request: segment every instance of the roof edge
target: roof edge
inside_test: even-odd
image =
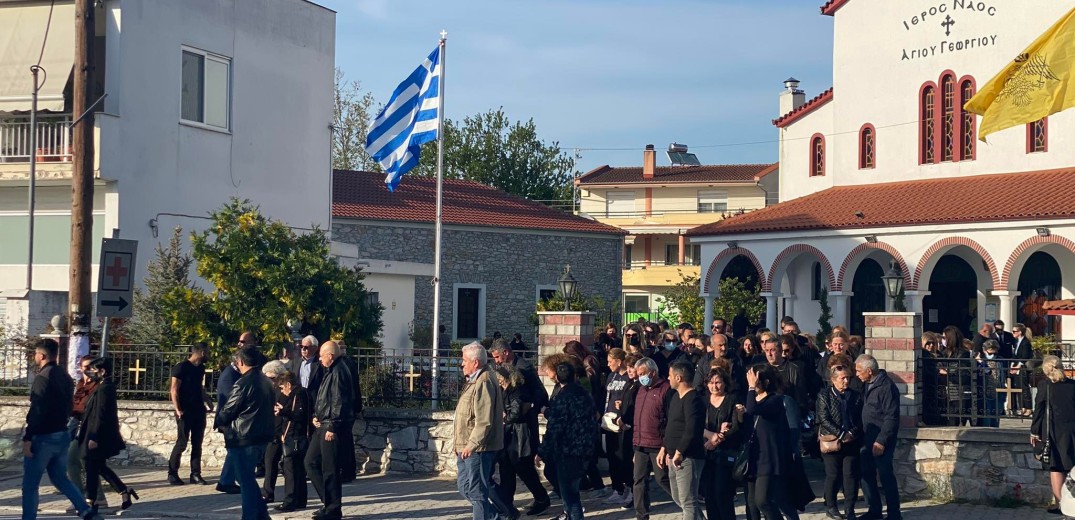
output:
[[[799,107],[776,119],[772,120],[772,124],[780,128],[784,128],[831,101],[834,99],[834,87],[831,87],[805,103]]]
[[[820,7],[821,14],[829,16],[834,16],[836,12],[842,7],[847,4],[851,0],[830,0]]]
[[[779,169],[779,161],[771,165],[757,175],[755,177],[755,182],[759,181],[763,178],[775,172]]]

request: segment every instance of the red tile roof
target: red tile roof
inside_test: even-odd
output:
[[[775,168],[776,164],[729,164],[727,165],[677,166],[657,167],[653,179],[642,179],[642,167],[611,167],[606,165],[593,169],[577,179],[578,185],[609,184],[626,184],[713,183],[735,183],[754,182]]]
[[[757,177],[759,179],[763,178],[779,170],[779,163],[774,163],[758,174]]]
[[[443,185],[443,204],[442,223],[449,224],[619,235],[626,235],[621,229],[567,213],[472,181],[456,180],[444,180]],[[335,170],[333,174],[333,201],[332,212],[334,217],[370,220],[418,222],[434,223],[435,219],[436,195],[436,179],[407,176],[394,192],[389,192],[384,183],[384,174],[360,171]]]
[[[833,16],[837,10],[844,6],[850,0],[829,0],[819,8],[823,15]]]
[[[1075,218],[1075,190],[1060,187],[1075,186],[1075,168],[1063,169],[850,186],[839,186],[752,212],[694,228],[687,233],[691,236],[793,231],[816,229],[842,229],[958,223],[1029,220],[1061,218]]]
[[[832,100],[834,96],[834,90],[831,86],[829,89],[823,92],[814,98],[808,101],[799,107],[776,119],[772,120],[772,124],[782,129]]]

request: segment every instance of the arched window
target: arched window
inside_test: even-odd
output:
[[[825,176],[825,144],[824,137],[820,134],[815,134],[810,141],[810,177]]]
[[[822,267],[819,262],[815,262],[812,269],[811,286],[811,299],[818,302],[821,298],[821,294],[824,287],[822,279]]]
[[[872,124],[867,123],[860,129],[859,142],[859,169],[873,169],[876,165],[876,130]]]
[[[1048,151],[1048,120],[1046,118],[1027,124],[1027,153],[1039,153]]]
[[[942,79],[942,112],[941,161],[949,162],[955,160],[956,138],[956,133],[955,129],[956,125],[955,88],[955,80],[953,76],[949,75],[945,75]]]
[[[936,122],[935,118],[936,88],[932,83],[928,83],[922,89],[920,95],[920,164],[931,164],[936,162]]]
[[[961,108],[975,95],[975,84],[973,78],[965,78],[961,81],[959,106],[962,116],[960,132],[961,134],[959,160],[974,160],[976,149],[976,115]]]

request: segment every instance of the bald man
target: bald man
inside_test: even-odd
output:
[[[342,455],[340,438],[348,424],[353,421],[353,383],[350,372],[341,358],[342,350],[335,341],[326,341],[320,348],[319,360],[323,368],[323,377],[315,401],[313,411],[313,423],[316,429],[311,438],[305,461],[307,472],[323,504],[322,508],[313,515],[316,520],[336,520],[342,518],[342,477],[338,463]]]

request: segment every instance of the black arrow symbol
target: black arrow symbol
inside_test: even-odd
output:
[[[128,306],[128,302],[122,296],[118,296],[116,300],[102,300],[100,305],[104,306],[117,307],[116,311],[121,311]]]

